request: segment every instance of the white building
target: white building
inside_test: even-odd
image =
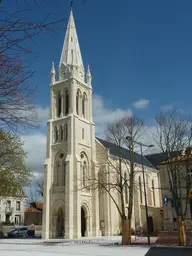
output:
[[[75,25],[72,11],[71,11],[68,24],[59,65],[58,79],[56,76],[54,65],[52,63],[50,89],[50,97],[51,101],[50,110],[50,118],[48,121],[46,159],[44,169],[44,198],[43,221],[43,239],[62,237],[69,238],[78,238],[82,236],[86,236],[111,235],[120,233],[120,217],[114,204],[107,193],[100,197],[98,190],[89,190],[83,189],[85,173],[89,173],[89,175],[98,175],[102,161],[107,161],[108,157],[117,156],[114,149],[114,145],[105,141],[95,137],[95,125],[93,121],[92,110],[92,79],[89,66],[86,73],[85,72]],[[149,210],[149,214],[153,220],[154,227],[159,229],[159,224],[160,216],[159,212],[160,202],[160,195],[158,190],[151,191],[150,187],[159,185],[158,172],[145,158],[144,162],[147,175],[147,189]],[[145,226],[145,215],[142,179],[138,174],[137,178],[140,185],[140,191],[135,193],[134,211],[133,216],[132,226]],[[138,170],[141,170],[141,158],[139,154],[136,161]],[[125,153],[129,154],[128,149]]]
[[[16,225],[22,225],[24,222],[24,218],[25,206],[26,200],[22,198],[8,197],[0,197],[0,223],[4,222],[9,223],[13,223]]]

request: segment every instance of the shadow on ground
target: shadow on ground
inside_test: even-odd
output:
[[[149,250],[145,256],[163,256],[161,255],[166,256],[192,256],[192,248],[170,248],[172,247],[164,248],[154,247]]]

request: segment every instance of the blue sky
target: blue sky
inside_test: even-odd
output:
[[[183,1],[177,0],[163,0],[159,1],[149,0],[123,0],[119,1],[101,0],[87,0],[87,4],[81,4],[81,0],[76,0],[74,3],[74,14],[85,67],[90,64],[93,77],[93,88],[95,93],[109,100],[108,104],[114,107],[126,108],[131,107],[132,103],[140,98],[148,99],[150,103],[147,111],[141,113],[146,117],[155,115],[161,105],[168,104],[177,104],[186,111],[190,111],[191,104],[191,92],[192,78],[191,72],[192,66],[192,18],[191,14],[192,10],[192,1],[188,0]],[[49,104],[49,92],[48,88],[49,74],[52,60],[57,65],[59,60],[67,22],[67,19],[56,25],[57,33],[47,33],[37,37],[35,41],[37,43],[31,45],[32,50],[40,55],[38,61],[34,66],[36,72],[33,81],[38,87],[36,98],[37,102],[45,106]],[[51,13],[51,20],[55,20],[69,17],[69,0],[47,0],[47,4],[42,2],[39,7],[33,8],[31,15],[36,19],[42,19],[47,13]],[[134,112],[140,114],[140,111]]]
[[[100,109],[105,108],[108,114],[112,112],[116,115],[121,112],[128,110],[145,119],[147,123],[151,123],[155,115],[162,107],[175,105],[184,111],[185,113],[190,114],[192,103],[191,99],[192,81],[192,0],[187,0],[183,1],[179,0],[163,0],[159,1],[149,0],[104,0],[87,0],[87,4],[82,4],[80,0],[76,0],[73,7],[76,26],[85,67],[90,64],[93,80],[93,89],[95,96],[94,101],[96,105],[100,103]],[[55,0],[40,1],[40,8],[32,5],[33,0],[29,1],[33,11],[28,12],[26,17],[35,20],[41,20],[50,12],[50,20],[54,20],[65,19],[55,26],[58,31],[54,33],[50,32],[43,33],[35,39],[35,43],[30,42],[29,46],[34,52],[38,54],[38,61],[34,63],[33,68],[37,71],[31,82],[37,86],[37,90],[35,98],[36,103],[41,106],[41,112],[40,116],[46,114],[46,110],[49,104],[49,74],[51,66],[51,62],[54,61],[57,69],[60,56],[69,13],[69,0]],[[133,103],[141,99],[146,100],[141,104],[143,108],[138,108],[138,103],[134,107]],[[13,0],[13,4],[7,8],[14,10],[19,7],[18,2],[16,6]],[[43,133],[45,130],[45,126],[35,133]],[[100,125],[99,114],[95,119]],[[22,0],[20,5],[26,6]]]

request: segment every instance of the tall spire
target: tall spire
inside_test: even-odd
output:
[[[61,66],[62,62],[66,67],[67,65],[79,67],[83,72],[84,70],[84,68],[81,53],[78,38],[75,25],[72,8],[71,7],[70,15],[68,23],[63,47],[59,66]]]
[[[91,74],[90,70],[90,66],[88,64],[88,67],[86,75],[86,81],[89,86],[91,86],[92,77]]]
[[[56,74],[54,64],[54,62],[52,62],[52,65],[50,75],[50,80],[51,84],[54,84],[56,79]]]

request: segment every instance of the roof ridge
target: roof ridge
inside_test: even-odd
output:
[[[118,156],[126,159],[130,161],[130,150],[128,148],[119,146],[121,149],[125,151],[124,154],[120,156],[118,151],[114,149],[118,147],[116,144],[111,142],[98,137],[95,138],[105,147],[110,149],[110,154],[114,156]],[[144,166],[148,167],[149,168],[156,169],[156,167],[143,155],[144,162]],[[135,163],[142,165],[141,159],[142,158],[141,154],[138,153],[134,151],[135,158]]]

